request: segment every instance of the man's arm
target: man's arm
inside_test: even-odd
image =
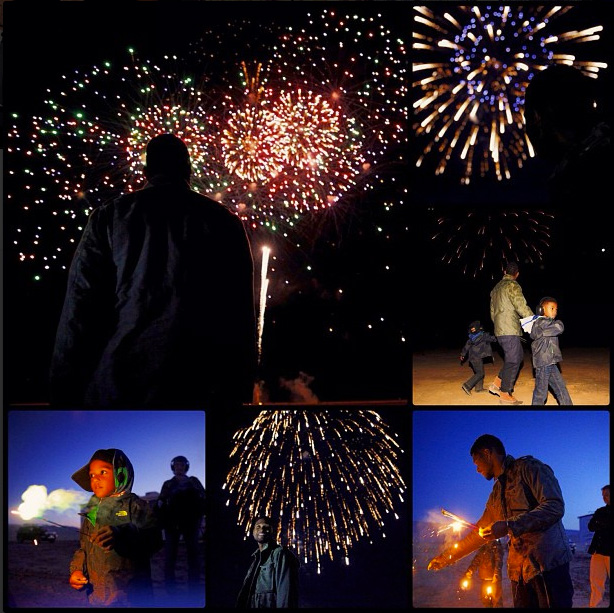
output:
[[[92,212],[71,264],[64,303],[57,329],[50,370],[50,395],[52,403],[68,407],[82,405],[86,386],[97,364],[114,321],[114,285],[115,273],[106,231],[106,211],[98,207]]]
[[[610,518],[604,513],[603,508],[598,508],[595,512],[591,518],[588,523],[588,527],[589,531],[595,532],[596,530],[605,528],[608,526]]]
[[[515,537],[528,532],[537,532],[544,531],[563,518],[564,512],[564,502],[559,484],[551,468],[542,462],[536,461],[527,461],[522,468],[521,478],[528,486],[538,504],[535,508],[522,515],[517,519],[509,522],[509,527]]]
[[[275,566],[277,593],[276,591],[276,608],[298,608],[298,559],[288,550],[281,548],[277,562]]]

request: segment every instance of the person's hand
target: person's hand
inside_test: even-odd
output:
[[[437,571],[447,566],[447,561],[443,555],[439,555],[434,558],[430,561],[428,565],[427,570],[433,570]]]
[[[69,579],[69,583],[71,587],[78,590],[83,588],[88,584],[88,579],[84,575],[82,571],[77,570],[72,573]]]
[[[465,573],[465,577],[468,579],[472,577],[472,575],[473,571],[469,570]]]
[[[489,527],[479,529],[479,533],[481,537],[488,541],[492,541],[501,538],[507,534],[507,523],[504,521],[497,521]]]
[[[90,537],[90,541],[94,544],[100,546],[103,550],[108,551],[112,550],[114,547],[114,532],[112,526],[103,526],[96,530]]]

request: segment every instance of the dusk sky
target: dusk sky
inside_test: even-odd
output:
[[[118,448],[125,452],[133,465],[135,476],[133,492],[141,496],[148,492],[159,492],[164,481],[173,476],[170,466],[171,458],[182,454],[191,462],[188,474],[197,477],[205,486],[205,414],[201,411],[47,411],[11,410],[8,415],[5,439],[8,443],[6,453],[7,462],[5,469],[8,476],[8,495],[6,503],[9,511],[17,508],[22,501],[21,495],[31,485],[45,485],[48,494],[57,489],[78,491],[88,497],[92,494],[84,491],[70,478],[73,473],[87,463],[97,449]],[[79,526],[78,508],[74,507],[61,513],[50,510],[44,513],[45,519],[66,525]],[[19,523],[19,519],[9,514],[9,521]]]
[[[579,529],[578,516],[590,514],[604,504],[601,495],[601,488],[610,482],[610,419],[608,411],[558,411],[554,410],[486,411],[429,410],[413,412],[412,482],[413,486],[413,520],[426,520],[431,512],[445,520],[440,511],[441,507],[474,524],[481,516],[494,482],[488,481],[478,474],[469,454],[473,442],[483,434],[493,434],[503,442],[507,454],[517,457],[531,455],[552,467],[561,487],[565,503],[564,527],[568,529]]]

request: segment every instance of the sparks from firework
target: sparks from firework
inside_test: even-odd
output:
[[[324,558],[335,559],[339,557],[349,564],[350,550],[357,540],[370,538],[373,531],[380,532],[383,538],[387,520],[399,519],[395,507],[404,501],[405,485],[397,463],[403,451],[397,441],[397,437],[375,411],[345,411],[335,412],[293,409],[261,412],[251,425],[236,432],[230,458],[235,460],[224,485],[228,492],[228,507],[233,501],[238,511],[238,523],[249,537],[250,523],[256,513],[279,518],[279,530],[277,537],[293,548],[305,564],[314,562],[320,574]]]
[[[442,508],[441,512],[444,516],[449,518],[453,520],[455,524],[459,524],[462,526],[468,527],[475,531],[479,530],[477,526],[467,521],[448,511]]]
[[[476,277],[480,274],[488,275],[493,279],[500,275],[503,261],[514,261],[533,264],[542,262],[546,251],[551,247],[551,228],[554,218],[553,214],[540,210],[483,207],[470,210],[451,210],[437,219],[438,230],[432,235],[431,240],[445,246],[445,251],[440,260],[446,264],[456,263],[461,266],[463,273]]]
[[[31,262],[40,269],[66,268],[91,210],[122,191],[131,191],[143,186],[142,151],[147,141],[158,133],[172,131],[187,142],[193,161],[193,186],[221,202],[246,221],[250,230],[282,231],[286,236],[295,229],[302,216],[330,208],[356,190],[371,188],[378,182],[377,169],[389,142],[402,143],[407,110],[404,106],[404,46],[375,18],[343,17],[324,10],[320,29],[312,24],[313,33],[272,26],[258,30],[268,39],[259,48],[263,59],[252,72],[244,60],[251,50],[238,42],[247,38],[239,27],[202,38],[208,49],[228,48],[222,71],[207,73],[192,59],[169,57],[144,62],[130,49],[131,62],[121,67],[108,63],[65,77],[63,88],[46,100],[47,115],[16,121],[9,134],[8,163],[11,186],[6,199],[25,214],[14,241],[21,260]],[[237,83],[237,67],[242,66],[243,85]],[[319,79],[325,70],[329,80]]]
[[[262,251],[261,276],[260,281],[259,317],[258,320],[258,343],[257,347],[258,355],[258,365],[261,361],[262,349],[262,341],[264,326],[264,321],[269,280],[267,276],[269,257],[271,249],[267,246],[263,246]]]
[[[556,28],[556,20],[574,8],[570,6],[471,6],[445,7],[446,11],[414,5],[413,49],[420,60],[413,63],[414,87],[417,93],[413,106],[416,120],[412,128],[417,137],[428,139],[415,164],[420,167],[428,156],[437,156],[436,174],[442,174],[453,158],[462,168],[461,183],[468,184],[474,175],[484,176],[493,172],[498,180],[510,178],[514,165],[521,169],[528,156],[534,157],[533,147],[525,132],[523,110],[525,89],[535,73],[557,63],[575,66],[590,77],[596,78],[600,70],[608,67],[605,63],[577,58],[571,51],[582,53],[585,47],[590,51],[590,42],[599,40],[603,27],[598,25],[580,30],[562,31]]]

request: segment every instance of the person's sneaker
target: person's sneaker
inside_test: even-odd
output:
[[[515,405],[522,404],[522,401],[519,400],[514,397],[510,394],[505,392],[501,392],[500,397],[500,399],[499,403],[502,404],[506,404]]]
[[[495,395],[500,396],[500,388],[498,387],[493,383],[489,385],[488,391],[491,393]]]
[[[463,391],[468,395],[471,395],[471,390],[464,384],[461,386]]]

